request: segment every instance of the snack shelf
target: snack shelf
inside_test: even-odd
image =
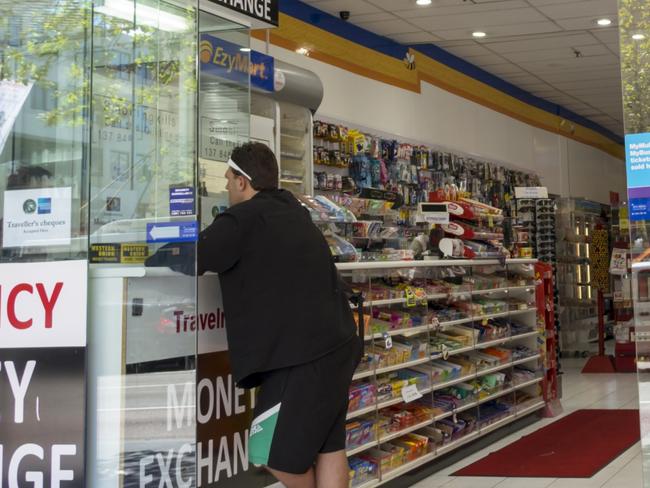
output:
[[[357,447],[347,450],[346,453],[347,457],[349,457],[362,452],[368,449],[379,446],[378,445],[378,441],[374,440],[367,443]]]
[[[375,480],[358,486],[368,488],[382,485],[414,469],[456,449],[472,441],[513,422],[518,419],[524,417],[541,409],[545,406],[545,402],[541,401],[519,411],[516,410],[512,413],[504,418],[464,436],[462,438],[442,446],[427,454],[415,460],[387,473],[379,480]],[[460,413],[466,410],[480,406],[481,402],[474,402],[458,409],[453,412],[449,412],[436,417],[431,421],[427,421],[399,432],[389,438],[384,438],[380,441],[374,441],[358,448],[348,451],[348,455],[352,455],[375,446],[411,432],[453,415],[455,413]],[[502,391],[502,395],[507,393]],[[518,388],[522,388],[521,384]]]
[[[448,321],[442,322],[438,325],[438,329],[440,330],[444,330],[449,327],[457,325],[461,325],[467,323],[473,322],[475,320],[471,317],[465,317],[467,318],[457,319],[452,321]]]
[[[512,310],[508,313],[511,315],[517,315],[524,314],[530,312],[536,312],[538,308],[534,307],[527,307],[529,308],[518,310]]]
[[[476,374],[472,372],[472,374],[457,378],[441,383],[437,384],[433,384],[430,391],[437,391],[466,381],[471,380],[476,378]]]
[[[425,358],[427,357],[391,366],[380,368],[376,370],[371,370],[358,373],[353,376],[353,381],[356,380],[372,376],[375,374],[381,374],[402,369],[404,369],[426,363],[430,361],[430,358]]]
[[[503,263],[496,259],[475,259],[473,260],[434,260],[412,261],[377,261],[361,262],[337,263],[337,268],[341,271],[366,270],[395,269],[402,268],[438,267],[453,266],[473,266],[502,265]],[[509,259],[505,260],[505,265],[530,264],[534,264],[538,261],[535,259],[521,259]]]
[[[352,377],[352,381],[368,378],[372,376],[408,368],[427,363],[432,360],[442,358],[442,354],[431,355],[431,358],[423,358],[408,362],[382,368],[375,370],[373,369],[357,373]],[[482,370],[470,375],[443,383],[441,384],[443,388],[447,386],[451,386],[469,379],[479,378],[479,377],[505,369],[540,358],[541,357],[538,353],[537,355],[500,365],[490,369]],[[450,351],[448,355],[460,354],[464,352],[474,351],[475,347],[467,347],[454,351]],[[512,337],[500,340],[491,342],[500,343],[511,341]],[[433,385],[434,390],[439,389],[438,385]],[[488,348],[487,343],[481,345]]]
[[[528,415],[528,414],[538,410],[544,408],[546,404],[543,400],[542,400],[531,406],[527,407],[526,407],[521,410],[517,410],[516,413],[517,416],[520,417]]]
[[[535,384],[539,383],[544,380],[542,377],[530,380],[523,383],[511,386],[505,389],[495,393],[489,395],[481,399],[477,402],[479,406],[485,403],[494,399],[499,398],[513,392]]]
[[[542,354],[537,354],[532,356],[531,356],[517,360],[512,362],[512,366],[520,365],[529,362],[533,360],[537,360],[542,358]]]
[[[436,420],[432,419],[428,420],[409,427],[400,431],[392,433],[379,439],[379,444],[387,442],[412,432],[421,428],[426,427],[432,424]]]
[[[435,451],[434,451],[406,464],[387,473],[382,478],[375,486],[379,486],[392,480],[414,469],[427,463],[436,458],[437,455]]]
[[[476,348],[479,349],[483,349],[494,346],[503,344],[508,342],[511,340],[511,336],[501,338],[488,341],[480,342],[476,344]]]
[[[425,325],[401,329],[390,330],[386,332],[388,335],[393,336],[401,335],[407,337],[415,335],[426,332],[432,327],[429,323]],[[367,335],[363,338],[367,341],[374,339],[380,339],[384,337],[384,333],[376,333],[372,335]]]
[[[535,288],[534,284],[528,285],[505,287],[492,289],[472,290],[471,293],[473,295],[480,295],[496,293],[500,293],[506,292],[528,290],[532,292]]]
[[[462,438],[442,446],[435,451],[437,457],[454,450],[459,447],[467,443],[480,436],[478,430],[473,432],[462,437]]]
[[[490,425],[479,430],[479,435],[484,435],[508,424],[518,419],[526,416],[538,410],[539,410],[545,406],[545,402],[542,401],[532,406],[520,411],[516,411],[504,418]]]
[[[377,405],[376,403],[374,404],[352,412],[348,412],[346,416],[346,420],[348,420],[373,412],[377,410]],[[394,403],[392,404],[396,404],[400,402],[398,401]],[[400,400],[401,402],[401,399],[397,399]]]
[[[366,340],[376,339],[378,344],[387,336],[421,336],[412,341],[403,341],[407,351],[426,345],[430,353],[427,357],[355,374],[354,380],[365,378],[362,386],[368,383],[377,385],[379,380],[394,381],[384,375],[401,369],[398,379],[416,379],[419,385],[431,383],[433,378],[427,368],[431,360],[448,358],[473,351],[484,352],[486,348],[514,343],[531,349],[530,356],[521,358],[513,351],[518,359],[500,363],[498,359],[492,360],[490,367],[442,382],[418,389],[428,403],[435,398],[434,393],[461,383],[479,382],[494,385],[494,381],[503,381],[504,377],[497,373],[512,371],[516,378],[523,376],[527,380],[515,385],[512,381],[495,387],[492,394],[482,398],[472,394],[468,399],[472,401],[449,411],[435,410],[430,419],[346,451],[349,456],[378,447],[443,420],[454,418],[456,414],[471,412],[471,416],[477,415],[485,422],[496,420],[491,424],[445,446],[432,447],[432,452],[389,472],[379,472],[378,479],[356,486],[365,488],[380,486],[438,457],[541,407],[535,392],[526,390],[524,397],[513,393],[544,381],[542,377],[529,380],[534,376],[520,373],[512,369],[519,364],[534,370],[542,356],[531,341],[541,335],[537,328],[537,307],[531,307],[530,298],[540,285],[535,280],[531,265],[536,263],[536,259],[521,259],[507,260],[505,264],[495,259],[459,260],[342,263],[337,266],[346,279],[351,279],[354,284],[368,282],[368,290],[376,297],[397,295],[400,285],[410,287],[423,298],[412,308],[407,306],[406,297],[364,302],[366,316],[371,315],[370,307],[386,306],[386,323],[371,318],[374,330],[365,336]],[[397,410],[409,408],[400,394],[349,413],[346,418],[352,419],[368,413],[368,420],[376,419],[382,409],[397,406]],[[471,329],[481,330],[483,336],[508,323],[512,323],[512,335],[475,344],[465,345],[457,342],[474,340],[479,333],[453,329],[464,324]],[[505,404],[524,400],[521,410],[516,405],[493,416],[491,406],[485,411],[487,403],[501,398],[509,400]],[[450,350],[435,340],[436,346],[430,345],[427,337],[448,330],[453,342],[447,342],[446,336],[439,339],[447,344],[461,346],[455,350]],[[417,326],[388,331],[404,318],[410,318]],[[416,273],[395,273],[391,270],[415,268]],[[374,282],[390,275],[391,280],[385,280],[375,287]],[[487,320],[502,319],[496,323],[489,327]],[[475,271],[456,269],[464,266],[473,267]],[[482,279],[495,271],[497,278]],[[429,317],[428,323],[423,325],[420,317]],[[481,266],[494,266],[494,271],[482,269]],[[468,282],[465,276],[478,278],[472,283]],[[495,285],[501,285],[494,288],[472,289]],[[356,274],[356,270],[375,270]],[[430,271],[426,268],[451,268]],[[419,267],[427,273],[417,273]],[[488,375],[497,374],[493,381]],[[416,368],[412,375],[408,368]],[[367,428],[363,423],[358,429]],[[431,293],[424,295],[426,288]],[[490,390],[481,392],[485,396]],[[364,403],[371,399],[367,395]],[[468,337],[454,337],[460,334]],[[529,399],[531,393],[536,399]]]
[[[467,404],[448,412],[439,415],[434,418],[434,421],[439,421],[445,419],[454,415],[479,406],[477,402],[472,402]]]

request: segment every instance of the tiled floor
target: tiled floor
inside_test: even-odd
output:
[[[642,464],[640,442],[630,449],[590,479],[512,478],[496,478],[454,477],[449,475],[524,436],[556,420],[559,416],[553,419],[544,419],[504,439],[421,482],[417,483],[413,488],[596,488],[643,488],[642,475]],[[597,408],[617,409],[638,408],[638,398],[637,379],[635,374],[584,375],[580,373],[584,360],[563,359],[564,372],[563,383],[562,415],[566,415],[580,409]]]

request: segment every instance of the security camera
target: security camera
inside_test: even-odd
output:
[[[349,20],[350,16],[350,11],[340,11],[339,14],[340,18],[345,21]]]

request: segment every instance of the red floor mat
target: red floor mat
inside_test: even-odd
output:
[[[640,440],[639,410],[579,410],[568,416],[563,418],[456,472],[453,476],[516,477],[577,478],[590,478]]]

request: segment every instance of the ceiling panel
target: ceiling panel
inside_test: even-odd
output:
[[[617,0],[433,0],[429,7],[417,7],[414,0],[303,0],[315,7],[337,16],[342,9],[352,12],[349,21],[377,34],[386,36],[403,44],[433,43],[455,55],[539,97],[561,105],[568,109],[597,122],[619,134],[623,134],[620,71],[617,19]],[[609,27],[597,27],[596,20],[603,17],[611,18],[613,25]],[[487,33],[487,38],[476,40],[471,34],[479,29]]]

